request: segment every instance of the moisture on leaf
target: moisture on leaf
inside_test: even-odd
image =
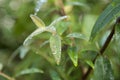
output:
[[[94,26],[93,27],[91,34],[91,36],[90,40],[93,40],[95,38],[96,34],[100,32],[103,27],[104,27],[114,19],[120,15],[118,15],[120,12],[120,0],[113,0],[113,2],[109,5],[107,7],[101,14],[97,20]],[[113,6],[113,4],[114,4],[114,5]]]
[[[51,36],[50,39],[50,47],[52,51],[52,53],[54,57],[57,64],[61,63],[60,62],[61,56],[61,39],[59,35],[57,34],[55,34]]]
[[[95,62],[94,73],[94,75],[93,80],[114,80],[113,72],[111,66],[110,61],[108,59],[101,56],[97,58]]]

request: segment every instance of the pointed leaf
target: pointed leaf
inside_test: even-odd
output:
[[[23,70],[14,76],[17,77],[23,75],[35,73],[43,73],[43,71],[39,69],[35,68],[29,68],[31,69],[27,69]]]
[[[20,49],[20,58],[23,59],[27,54],[30,49],[30,48],[25,46],[21,46]]]
[[[78,33],[74,32],[76,33],[71,33],[66,36],[68,37],[77,38],[87,40],[86,36],[82,34]]]
[[[114,19],[117,17],[118,17],[118,15],[120,12],[120,0],[113,0],[113,2],[109,5],[107,7],[102,13],[97,20],[94,26],[93,27],[91,34],[91,36],[90,40],[93,40],[97,33],[99,33],[99,31],[109,23]]]
[[[43,21],[38,17],[36,15],[32,15],[32,13],[30,16],[32,20],[35,24],[37,27],[45,27],[45,25]]]
[[[94,76],[93,80],[114,80],[113,72],[111,66],[110,61],[108,59],[101,56],[100,57],[99,56],[95,62],[94,72]]]
[[[50,38],[50,47],[52,51],[52,53],[54,57],[57,64],[61,63],[60,62],[61,56],[61,39],[59,35],[55,34],[54,36],[53,34]]]
[[[32,40],[33,37],[45,31],[46,28],[39,28],[37,29],[26,38],[23,44],[23,45],[27,46],[31,44]]]
[[[85,62],[93,69],[94,69],[94,65],[92,61],[93,60],[86,60]]]
[[[77,1],[71,1],[73,2],[69,2],[67,3],[74,6],[83,7],[86,9],[90,9],[89,6],[84,3]]]
[[[68,48],[68,52],[67,50],[69,56],[72,61],[75,67],[76,66],[78,65],[78,55],[76,47],[72,47]]]
[[[67,16],[63,16],[61,17],[60,17],[52,22],[49,26],[50,26],[50,27],[55,25],[57,23],[69,17]]]

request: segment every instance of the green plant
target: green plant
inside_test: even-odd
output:
[[[50,0],[50,4],[51,3],[55,2],[55,3],[57,7],[54,11],[54,7],[47,15],[51,12],[59,14],[56,16],[52,16],[56,19],[51,22],[47,23],[47,19],[50,19],[46,17],[44,18],[46,18],[43,22],[42,18],[37,17],[40,6],[39,8],[38,5],[35,9],[35,13],[30,15],[30,19],[31,18],[33,22],[38,28],[29,35],[25,40],[22,47],[21,45],[15,52],[15,53],[20,51],[20,57],[24,59],[25,56],[27,55],[29,56],[21,63],[22,65],[16,69],[18,69],[18,70],[13,77],[19,79],[19,77],[25,75],[25,74],[38,73],[42,73],[41,75],[45,74],[45,78],[41,77],[40,79],[61,80],[117,80],[114,76],[116,72],[114,71],[116,66],[115,64],[117,64],[116,59],[120,60],[119,56],[114,60],[115,56],[116,57],[114,53],[118,54],[118,56],[120,52],[119,49],[114,46],[120,46],[119,39],[120,39],[118,35],[119,34],[120,12],[120,1],[118,0],[113,0],[105,9],[98,18],[95,23],[93,27],[92,31],[90,31],[91,35],[89,34],[86,35],[82,29],[80,28],[81,31],[77,32],[76,27],[78,25],[82,26],[84,25],[78,23],[77,19],[78,15],[77,16],[77,11],[75,11],[76,15],[72,15],[75,13],[69,14],[70,10],[72,13],[72,7],[81,6],[89,10],[88,6],[82,3],[71,1],[67,7],[67,9],[66,10],[62,0],[56,2],[53,0]],[[15,80],[13,79],[8,76],[6,77],[1,71],[0,75],[10,80]],[[31,78],[31,77],[28,79],[33,80],[40,75],[36,75]],[[106,36],[105,32],[109,31],[107,35]],[[35,62],[35,63],[31,65],[31,62]],[[45,22],[46,23],[50,25],[46,26]],[[31,53],[29,55],[26,53]],[[27,80],[29,77],[25,78]],[[9,61],[12,61],[13,57],[12,59]],[[83,12],[85,12],[84,9]],[[31,59],[33,58],[34,60]],[[118,66],[120,65],[119,63]]]

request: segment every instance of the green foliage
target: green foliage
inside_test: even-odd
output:
[[[115,24],[114,20],[116,20],[120,14],[120,0],[115,0],[111,1],[105,0],[97,0],[99,1],[93,0],[24,0],[26,1],[18,0],[0,0],[0,80],[7,80],[5,79],[12,80],[120,80],[120,71],[119,67],[120,63],[120,48],[119,50],[120,45],[119,38],[120,40],[119,32],[120,34],[119,24],[117,23],[114,30],[115,30],[112,37],[108,39],[109,33],[107,36],[105,32],[112,32],[110,25]],[[89,37],[92,41],[89,41]],[[97,16],[99,18],[96,20]]]
[[[86,39],[85,35],[78,33],[71,33],[66,36],[68,37],[73,38],[84,39],[82,40],[87,40],[87,37]]]
[[[76,66],[78,65],[78,55],[76,47],[70,47],[70,49],[69,47],[67,51],[68,53],[68,54],[70,57],[75,67]]]
[[[43,73],[43,71],[39,69],[35,68],[30,68],[32,69],[27,69],[23,70],[15,75],[15,77],[18,77],[22,75],[34,73]]]
[[[60,62],[61,56],[61,39],[59,35],[57,34],[53,34],[50,38],[50,47],[52,51],[52,53],[54,56],[57,64],[61,63]]]
[[[101,29],[109,23],[114,19],[118,17],[120,15],[118,15],[120,11],[120,1],[118,0],[114,0],[111,2],[112,3],[107,6],[107,7],[101,14],[97,20],[95,24],[91,33],[91,40],[95,37],[97,33],[99,33]]]
[[[101,56],[97,58],[95,62],[94,75],[94,76],[93,80],[114,80],[113,72],[111,66],[110,61],[108,59]]]

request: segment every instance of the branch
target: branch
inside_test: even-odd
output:
[[[0,71],[0,75],[4,77],[9,80],[15,80],[15,79],[11,77]]]
[[[119,22],[120,24],[120,18],[119,16],[113,26],[111,31],[105,42],[103,46],[100,50],[101,51],[99,51],[102,56],[104,52],[107,48],[109,44],[112,39],[113,36],[115,32],[115,27]],[[87,80],[88,75],[91,73],[92,69],[93,68],[89,67],[87,72],[86,73],[83,77],[83,80]],[[94,64],[95,62],[95,61],[99,55],[97,55],[93,61]]]

